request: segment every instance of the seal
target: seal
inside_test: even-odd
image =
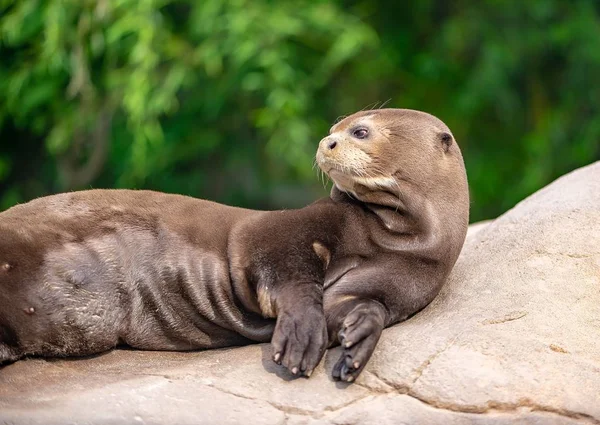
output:
[[[310,376],[328,345],[342,344],[342,354],[333,371],[334,378],[353,382],[369,360],[383,329],[408,317],[426,306],[438,292],[457,259],[466,235],[469,207],[467,182],[461,153],[449,129],[438,119],[423,112],[395,109],[360,112],[337,123],[319,145],[316,161],[335,183],[330,196],[298,210],[253,211],[184,196],[147,191],[117,190],[94,190],[59,194],[34,200],[0,213],[0,362],[15,361],[26,355],[51,356],[79,356],[99,353],[121,345],[150,350],[196,350],[271,341],[275,360],[296,375]]]

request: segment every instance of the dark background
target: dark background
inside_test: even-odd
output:
[[[381,1],[216,0],[188,1],[150,0],[0,1],[0,210],[41,195],[76,189],[107,187],[147,188],[185,194],[251,208],[295,208],[327,194],[313,167],[315,147],[338,117],[382,104],[431,112],[449,125],[463,150],[471,188],[473,221],[494,217],[567,171],[600,159],[600,2],[583,0]]]

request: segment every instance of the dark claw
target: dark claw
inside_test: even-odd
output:
[[[373,353],[380,336],[383,329],[383,316],[376,313],[372,313],[368,308],[360,307],[351,312],[344,321],[343,326],[339,333],[342,352],[340,358],[334,366],[332,373],[334,379],[352,383],[360,374]]]

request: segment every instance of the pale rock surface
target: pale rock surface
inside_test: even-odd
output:
[[[294,425],[339,424],[600,424],[600,163],[596,163],[561,178],[494,221],[471,231],[459,260],[446,286],[430,306],[409,320],[385,331],[375,354],[363,375],[352,385],[333,382],[328,375],[340,351],[332,349],[311,379],[294,379],[270,361],[271,351],[268,345],[190,353],[165,353],[118,350],[92,358],[71,360],[28,359],[0,368],[0,424],[287,424]]]
[[[482,230],[490,224],[493,220],[483,220],[485,221],[480,221],[469,225],[467,233],[467,239],[469,239],[477,233]]]

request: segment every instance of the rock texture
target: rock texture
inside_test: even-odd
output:
[[[563,177],[492,222],[471,233],[449,282],[431,305],[410,320],[386,330],[371,362],[356,384],[339,384],[328,377],[339,351],[333,348],[311,379],[294,379],[271,362],[269,345],[191,353],[164,353],[118,350],[92,358],[71,360],[27,359],[0,369],[0,424],[236,424],[438,424],[600,424],[600,162]]]

